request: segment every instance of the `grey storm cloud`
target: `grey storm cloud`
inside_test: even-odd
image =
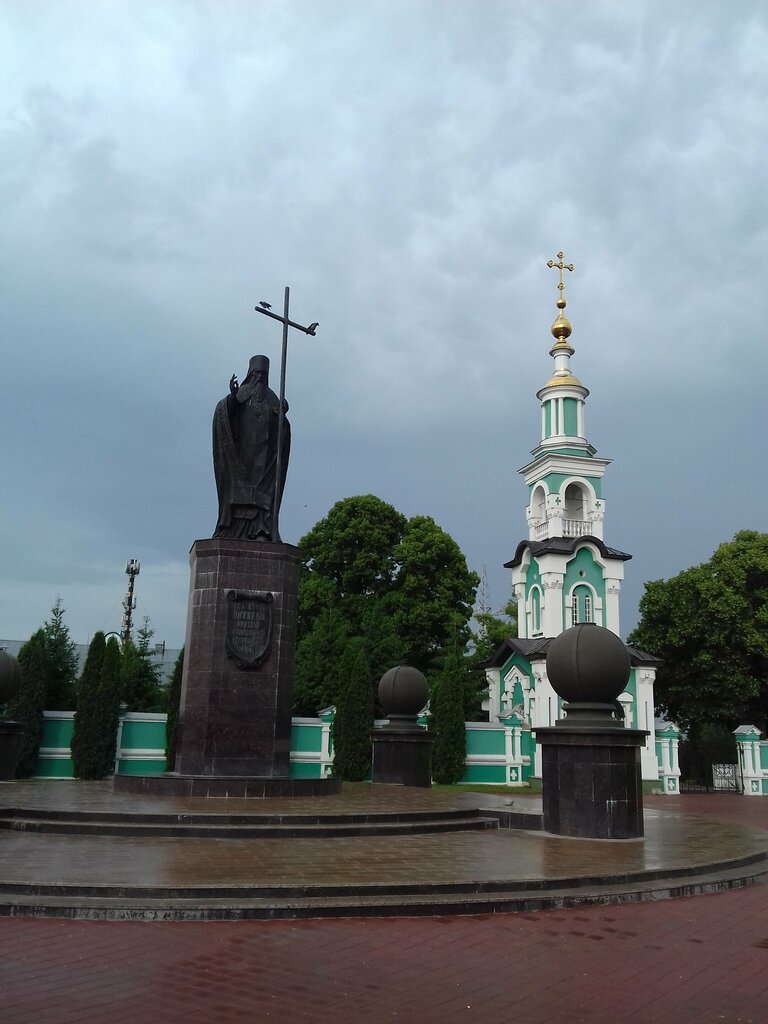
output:
[[[279,328],[251,311],[260,298],[279,306],[288,283],[297,320],[321,322],[317,338],[291,337],[287,377],[295,444],[282,516],[283,534],[294,542],[341,497],[373,491],[408,514],[429,513],[454,536],[477,571],[487,564],[493,604],[502,605],[510,591],[503,563],[525,532],[525,487],[516,473],[539,438],[537,390],[549,375],[556,277],[545,264],[561,247],[577,267],[566,283],[576,373],[589,388],[586,429],[599,454],[616,459],[606,475],[607,541],[633,553],[622,598],[624,629],[633,624],[643,583],[701,561],[739,528],[766,529],[768,498],[761,443],[767,420],[759,314],[765,284],[768,14],[758,2],[586,4],[400,0],[381,2],[55,2],[0,5],[0,185],[3,351],[0,637],[23,639],[36,628],[60,593],[77,639],[118,625],[124,559],[140,557],[139,606],[170,646],[183,642],[188,547],[215,525],[215,497],[210,460],[210,418],[215,403],[257,350],[279,362]]]

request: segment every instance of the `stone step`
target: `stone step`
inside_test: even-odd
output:
[[[213,885],[155,885],[91,883],[0,881],[0,900],[17,897],[109,900],[195,902],[219,901],[230,904],[256,899],[280,901],[372,900],[393,898],[407,900],[451,896],[457,899],[513,893],[570,891],[666,884],[678,884],[694,878],[757,876],[768,872],[768,852],[763,851],[724,861],[657,871],[639,870],[587,875],[574,875],[550,878],[503,878],[481,881],[380,882],[328,883],[289,883]]]
[[[415,820],[343,821],[336,823],[300,823],[288,820],[281,823],[236,825],[205,822],[193,824],[164,821],[158,822],[115,820],[93,820],[86,816],[70,819],[13,817],[0,820],[0,829],[21,832],[65,835],[140,838],[252,839],[267,838],[285,839],[326,837],[331,838],[410,835],[421,835],[462,831],[483,831],[500,827],[497,817],[470,815],[445,818],[434,816]]]
[[[432,885],[427,893],[370,893],[365,886],[347,895],[309,895],[298,893],[281,897],[262,895],[219,897],[181,897],[177,895],[155,898],[138,895],[64,895],[0,892],[0,916],[56,917],[87,920],[134,920],[199,921],[374,916],[390,917],[401,916],[476,915],[540,910],[544,909],[648,901],[718,892],[764,881],[768,872],[768,861],[763,858],[760,863],[695,875],[667,876],[641,882],[620,882],[596,885],[558,885],[552,880],[543,888],[502,888],[492,891],[457,892]]]
[[[466,819],[510,812],[487,812],[476,808],[402,811],[314,813],[269,813],[169,812],[109,810],[105,811],[24,807],[0,808],[0,828],[5,827],[4,822],[9,819],[20,818],[29,820],[42,819],[50,821],[129,822],[155,824],[180,824],[189,825],[202,824],[225,825],[346,824]]]

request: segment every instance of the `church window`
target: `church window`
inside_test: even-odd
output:
[[[584,585],[574,587],[571,597],[571,624],[575,625],[579,623],[594,622],[594,598],[590,589]]]
[[[536,634],[541,632],[541,600],[538,588],[534,588],[531,593],[531,607],[532,633]]]

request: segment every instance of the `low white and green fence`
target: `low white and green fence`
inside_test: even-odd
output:
[[[462,782],[467,783],[515,787],[528,786],[534,774],[536,744],[533,733],[516,712],[496,722],[466,722],[466,767]],[[161,774],[165,769],[166,715],[128,712],[119,718],[115,770],[119,774]],[[333,767],[332,725],[336,709],[328,707],[317,717],[296,717],[292,720],[290,772],[294,778],[322,778],[331,774]],[[70,748],[74,723],[74,712],[45,712],[43,736],[36,775],[41,778],[73,778],[73,769]],[[735,732],[739,757],[739,771],[745,795],[768,795],[768,741],[762,740],[760,731],[753,726],[741,726]],[[659,788],[664,794],[675,795],[680,792],[680,770],[678,756],[680,731],[673,723],[657,722],[655,733]]]
[[[533,771],[534,740],[531,732],[515,715],[498,723],[466,723],[467,763],[463,782],[515,786],[526,785]],[[119,717],[116,749],[115,772],[119,774],[159,774],[165,770],[166,714],[127,712]],[[317,717],[296,717],[292,719],[290,774],[297,778],[316,778],[331,775],[333,763],[332,725],[336,709],[328,708]],[[66,711],[45,711],[43,735],[36,774],[40,778],[73,778],[71,743],[74,725],[74,713]]]

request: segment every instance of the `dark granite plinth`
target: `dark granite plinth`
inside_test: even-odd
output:
[[[195,541],[190,553],[191,579],[175,771],[181,776],[239,776],[288,779],[289,767],[293,671],[296,636],[297,591],[300,560],[298,549],[290,545],[219,539]],[[272,616],[266,652],[259,653],[265,623]],[[233,601],[237,603],[237,622],[233,618]]]
[[[431,765],[432,739],[426,731],[420,728],[409,731],[385,728],[373,731],[373,758],[372,781],[376,783],[384,783],[427,788],[431,786]]]
[[[25,723],[4,718],[0,718],[0,780],[6,781],[14,778],[26,730]]]
[[[238,798],[277,798],[331,796],[341,792],[341,780],[334,778],[312,778],[296,779],[292,778],[191,775],[182,775],[175,773],[167,773],[162,775],[144,776],[115,775],[113,784],[114,792],[159,796]]]
[[[641,730],[619,729],[587,730],[560,726],[534,730],[542,749],[542,794],[544,830],[558,835],[588,838],[624,839],[644,836],[640,749],[648,733]]]

